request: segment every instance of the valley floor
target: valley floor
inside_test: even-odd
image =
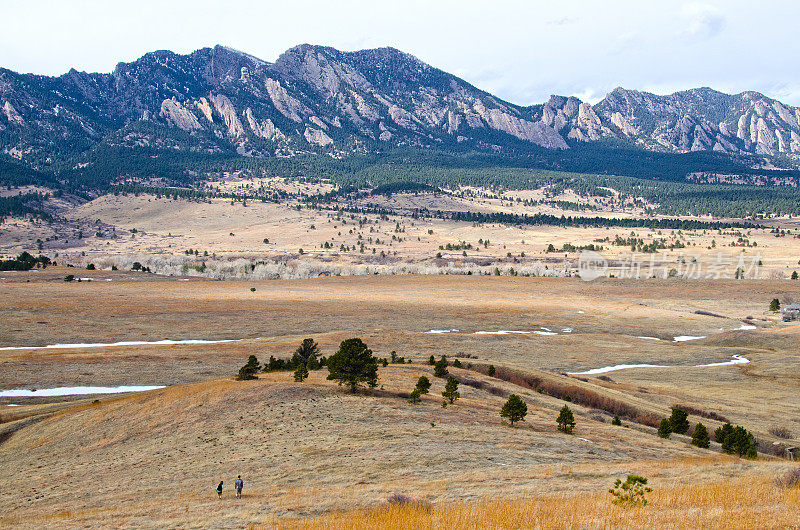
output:
[[[248,524],[351,528],[356,520],[384,527],[534,526],[682,526],[781,527],[797,522],[798,490],[778,487],[773,482],[797,464],[768,455],[774,441],[795,446],[800,435],[797,327],[766,310],[771,298],[800,295],[785,281],[596,280],[469,276],[377,276],[260,282],[180,281],[144,273],[93,270],[94,281],[64,283],[65,268],[49,267],[43,271],[9,274],[0,286],[0,389],[76,386],[167,385],[162,389],[127,395],[0,398],[0,489],[0,524],[8,526],[155,526],[238,527]],[[352,395],[314,370],[307,382],[295,383],[290,372],[272,372],[247,383],[231,380],[248,355],[288,357],[304,337],[313,337],[328,357],[345,338],[360,337],[382,358],[394,350],[414,363],[379,368],[380,388]],[[721,422],[697,414],[714,413],[753,431],[766,452],[754,461],[721,455],[717,443],[708,450],[693,448],[685,435],[660,439],[645,419],[665,417],[675,403],[692,407],[691,424],[701,421],[713,431]],[[647,476],[653,489],[651,504],[641,511],[613,507],[606,489],[629,473]],[[450,369],[462,382],[455,406],[441,407],[442,380],[433,377],[427,358],[459,358],[465,367]],[[519,394],[530,407],[526,421],[511,429],[498,412],[509,393]],[[589,393],[630,406],[638,415],[615,427],[601,404],[581,404]],[[557,389],[572,391],[577,424],[573,437],[557,432],[555,419],[564,402]],[[655,362],[668,368],[636,368],[599,375],[565,375],[604,366]],[[435,383],[421,404],[410,405],[405,398],[421,374]],[[238,473],[246,479],[245,498],[236,502],[229,488]],[[386,504],[396,494],[422,504],[400,507]],[[751,361],[747,364],[695,367],[730,360],[736,354]],[[544,381],[553,393],[532,390],[525,377]],[[226,484],[222,502],[212,491],[220,479]],[[773,427],[785,427],[791,439],[776,438]],[[489,363],[498,367],[497,378],[485,374]],[[676,342],[679,336],[705,337]]]

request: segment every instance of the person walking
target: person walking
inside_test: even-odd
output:
[[[223,487],[223,481],[220,481],[216,489],[219,499],[223,498],[222,497]]]
[[[241,498],[242,491],[243,487],[243,481],[241,477],[241,475],[238,475],[234,485],[237,499]]]

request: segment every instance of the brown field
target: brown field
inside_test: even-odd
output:
[[[720,527],[783,527],[798,523],[798,490],[778,488],[773,480],[797,464],[763,454],[754,462],[692,447],[684,435],[661,440],[650,427],[632,418],[615,428],[607,411],[572,402],[578,425],[574,437],[557,432],[554,419],[565,401],[524,386],[513,374],[538,378],[551,388],[628,404],[645,417],[664,417],[675,403],[718,414],[751,430],[767,450],[778,439],[769,430],[777,425],[791,431],[785,445],[797,445],[800,435],[797,327],[766,311],[771,298],[800,298],[798,283],[782,281],[595,280],[472,276],[365,276],[286,281],[179,281],[150,274],[118,271],[83,271],[95,281],[65,283],[62,276],[76,270],[52,266],[43,271],[4,273],[0,285],[0,347],[171,339],[238,340],[214,344],[0,350],[0,389],[92,385],[169,385],[164,389],[132,395],[67,398],[0,398],[0,489],[0,524],[7,526],[146,526],[240,527],[248,524],[353,528],[356,521],[372,527]],[[288,357],[303,337],[314,337],[328,356],[343,339],[359,336],[382,358],[395,350],[415,363],[380,368],[380,388],[353,396],[315,372],[301,385],[287,372],[265,374],[251,383],[230,378],[249,355]],[[428,356],[460,357],[466,368],[450,370],[462,379],[461,398],[453,407],[440,407],[441,379],[419,406],[405,400],[419,375],[432,373]],[[649,476],[654,492],[646,509],[630,511],[613,506],[606,489],[629,472]],[[527,421],[512,429],[500,419],[498,409],[512,391],[530,406]],[[607,373],[610,380],[564,373],[624,363],[666,364],[670,368],[637,368]],[[246,479],[245,498],[237,503],[227,488],[222,502],[212,491],[221,478],[229,488],[239,472]],[[743,354],[750,364],[697,368],[693,365],[725,361]],[[475,331],[542,331],[546,328],[558,334],[475,335]],[[395,493],[423,504],[387,505]],[[502,379],[485,376],[487,364],[495,364]],[[680,335],[707,336],[698,340],[672,342]],[[757,330],[737,330],[748,316]],[[692,415],[713,430],[720,422]],[[433,329],[460,329],[444,334],[425,333]]]
[[[687,275],[732,277],[740,264],[750,277],[769,279],[787,278],[800,267],[797,220],[777,219],[766,222],[764,228],[719,231],[687,231],[616,228],[566,228],[551,226],[512,226],[501,224],[476,224],[436,219],[415,219],[401,214],[415,208],[448,211],[504,212],[530,214],[630,217],[640,214],[636,209],[580,212],[560,210],[547,205],[529,207],[496,198],[399,194],[388,197],[369,198],[356,205],[389,208],[398,213],[385,218],[375,215],[337,217],[334,212],[296,208],[296,200],[278,204],[250,200],[244,203],[221,199],[200,202],[143,196],[106,195],[81,205],[62,204],[59,208],[65,222],[48,223],[9,218],[0,227],[0,255],[12,256],[24,250],[38,253],[36,239],[42,240],[42,251],[61,262],[83,267],[92,262],[99,267],[128,269],[136,259],[159,273],[173,275],[201,275],[224,279],[306,278],[325,271],[335,274],[407,273],[490,272],[497,267],[503,272],[537,275],[569,275],[576,270],[579,252],[546,252],[548,246],[599,244],[612,264],[609,274],[634,274],[626,264],[632,259],[642,264],[641,276],[665,276],[672,268],[681,276]],[[669,244],[680,241],[685,247],[632,256],[630,247],[610,244],[616,237],[629,238],[633,234],[647,243],[663,237]],[[233,180],[217,184],[227,191],[257,188],[262,182]],[[314,191],[306,185],[288,182],[271,185],[294,192]],[[511,193],[508,197],[540,198],[541,190]],[[775,226],[791,230],[790,235],[779,237],[769,231]],[[463,242],[471,244],[468,250],[449,250],[445,247]],[[560,198],[579,202],[579,197],[568,194]],[[254,272],[250,264],[266,264]],[[188,249],[199,251],[197,255],[186,256]],[[207,264],[202,272],[190,268]],[[489,240],[488,247],[478,242]]]

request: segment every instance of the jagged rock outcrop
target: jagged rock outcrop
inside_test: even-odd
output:
[[[158,50],[130,63],[119,63],[110,75],[71,71],[59,77],[32,76],[0,69],[0,152],[12,153],[33,166],[71,158],[102,141],[128,147],[143,145],[212,153],[234,150],[246,156],[273,156],[306,151],[337,153],[379,151],[392,146],[414,146],[444,149],[458,145],[494,153],[522,153],[531,146],[566,150],[586,142],[613,141],[652,150],[678,152],[704,151],[800,159],[800,110],[751,91],[731,96],[704,87],[662,96],[617,87],[595,106],[567,96],[552,96],[545,104],[523,107],[502,100],[392,47],[348,52],[304,44],[286,51],[273,64],[221,45],[184,55]]]
[[[164,117],[171,124],[185,131],[190,132],[196,130],[202,129],[200,123],[194,114],[173,98],[162,101],[161,105],[160,116]]]

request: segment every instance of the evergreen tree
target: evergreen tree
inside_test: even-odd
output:
[[[364,344],[360,338],[353,338],[341,342],[339,350],[327,360],[327,366],[329,371],[328,380],[337,380],[340,385],[345,384],[350,387],[350,391],[354,393],[360,384],[365,383],[373,389],[377,384],[377,359],[373,356],[373,352]]]
[[[794,280],[798,280],[798,272],[796,271],[794,271],[791,276],[791,279]]]
[[[688,415],[686,411],[678,407],[674,407],[669,420],[672,432],[679,434],[685,434],[689,428]]]
[[[420,376],[417,382],[415,389],[419,390],[421,394],[427,394],[431,386],[430,380],[425,376]]]
[[[715,442],[722,443],[728,434],[733,430],[733,426],[729,423],[727,423],[722,426],[717,428],[714,433]]]
[[[311,338],[305,338],[295,352],[292,358],[292,364],[295,365],[308,363],[312,356],[315,357],[319,352],[319,345]]]
[[[574,416],[572,412],[568,406],[564,404],[564,407],[560,411],[559,415],[557,419],[558,430],[563,432],[567,434],[572,434],[573,430],[575,426]]]
[[[459,359],[456,358],[453,363],[452,366],[456,368],[461,368],[463,367],[462,364]]]
[[[611,424],[615,426],[621,426],[622,424],[621,420],[619,416],[614,416],[614,418],[612,420]]]
[[[452,404],[460,397],[460,393],[458,391],[458,380],[452,376],[448,376],[445,386],[445,390],[442,392],[442,396],[451,404]]]
[[[257,359],[255,355],[250,355],[246,364],[240,368],[239,372],[236,378],[238,380],[248,380],[257,379],[255,374],[261,369],[260,364]]]
[[[659,437],[667,439],[669,438],[672,432],[672,425],[668,418],[663,418],[658,428],[657,433]]]
[[[318,360],[317,359],[315,354],[311,354],[308,359],[308,360],[305,365],[308,370],[316,370],[320,368],[320,365]]]
[[[299,364],[296,369],[294,373],[294,378],[295,382],[301,382],[308,377],[309,373],[307,367],[303,364]]]
[[[511,394],[506,402],[501,409],[500,416],[508,419],[513,428],[515,422],[519,421],[523,421],[527,413],[527,406],[525,402],[515,394]]]
[[[444,377],[449,373],[447,368],[448,366],[448,362],[445,356],[443,355],[440,360],[435,363],[434,368],[434,377]]]
[[[428,364],[432,366],[434,366],[436,363],[435,357],[432,355],[431,355],[428,361]]]
[[[770,303],[769,310],[773,312],[776,312],[780,310],[780,303],[779,299],[775,298]]]
[[[702,423],[698,423],[695,427],[692,436],[692,445],[701,448],[709,448],[710,444],[710,439],[708,431],[706,427]]]
[[[490,377],[494,377],[496,372],[496,369],[494,365],[489,365],[488,370],[487,372]]]
[[[421,394],[422,394],[419,388],[416,388],[410,393],[409,398],[409,402],[413,404],[419,403],[421,399]]]
[[[731,454],[735,454],[740,457],[744,456],[748,458],[757,458],[757,453],[755,439],[753,435],[742,426],[733,427],[724,434],[721,442],[723,452]]]

